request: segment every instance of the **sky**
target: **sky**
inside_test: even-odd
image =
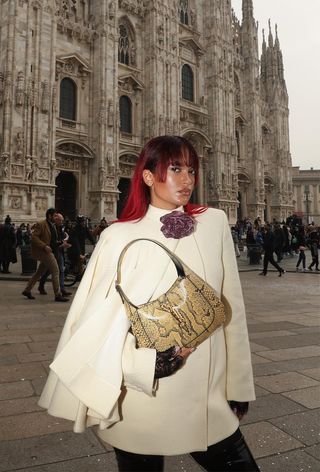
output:
[[[259,22],[259,46],[261,55],[262,29],[268,34],[268,21],[270,17],[273,36],[275,36],[275,24],[278,24],[278,36],[283,54],[285,78],[289,97],[289,110],[290,148],[293,166],[298,166],[302,169],[320,169],[320,121],[319,117],[320,103],[320,35],[319,30],[320,8],[320,0],[276,0],[253,0],[255,20]],[[242,18],[242,0],[231,0],[232,5],[239,20]]]

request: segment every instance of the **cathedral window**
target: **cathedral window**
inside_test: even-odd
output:
[[[120,97],[119,107],[120,109],[120,131],[131,134],[132,132],[132,105],[131,100],[126,95]]]
[[[76,121],[76,101],[77,95],[76,84],[72,79],[68,78],[63,78],[60,84],[60,117],[66,119]]]
[[[184,64],[182,68],[182,98],[189,101],[193,102],[194,100],[194,77],[193,72],[190,66],[186,64]]]
[[[180,21],[182,24],[189,25],[188,2],[188,0],[180,0],[179,3],[179,13]]]
[[[129,65],[129,50],[130,44],[128,31],[127,27],[123,24],[119,24],[119,35],[118,56],[118,60],[119,62],[124,64]]]

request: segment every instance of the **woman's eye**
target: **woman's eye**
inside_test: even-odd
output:
[[[195,175],[195,170],[193,169],[189,169],[189,173],[192,175]]]
[[[170,170],[177,173],[180,171],[180,168],[176,166],[172,166],[171,165]]]

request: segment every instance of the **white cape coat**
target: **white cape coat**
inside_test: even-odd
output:
[[[162,225],[159,218],[169,212],[150,205],[147,214],[138,222],[116,223],[104,230],[90,260],[69,312],[57,349],[48,379],[39,402],[52,415],[74,421],[74,432],[83,432],[86,426],[99,425],[99,437],[113,446],[135,453],[172,455],[201,450],[231,435],[238,427],[238,420],[228,405],[227,400],[250,401],[255,400],[250,352],[243,300],[232,239],[226,216],[221,210],[209,209],[196,217],[197,225],[194,234],[179,240],[164,237],[160,229]],[[117,262],[121,251],[128,242],[139,237],[159,240],[174,252],[194,271],[207,281],[228,306],[232,320],[225,326],[218,329],[189,356],[185,365],[173,375],[154,382],[155,349],[136,349],[134,336],[129,332],[130,325],[119,295],[114,286]],[[162,249],[153,243],[142,241],[131,246],[123,260],[121,285],[129,299],[137,305],[158,296],[170,287],[177,276],[174,265]]]

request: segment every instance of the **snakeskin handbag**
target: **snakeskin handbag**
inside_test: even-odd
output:
[[[132,332],[136,338],[138,347],[153,348],[160,352],[164,351],[173,346],[186,347],[196,347],[210,336],[218,328],[225,322],[226,318],[224,305],[216,295],[212,287],[188,267],[171,251],[158,241],[149,239],[140,238],[132,241],[126,245],[119,256],[115,286],[120,295],[130,321]],[[165,251],[175,265],[178,277],[169,289],[156,299],[140,305],[134,305],[128,298],[120,286],[121,280],[121,267],[123,258],[128,248],[134,243],[143,240],[155,243]]]

